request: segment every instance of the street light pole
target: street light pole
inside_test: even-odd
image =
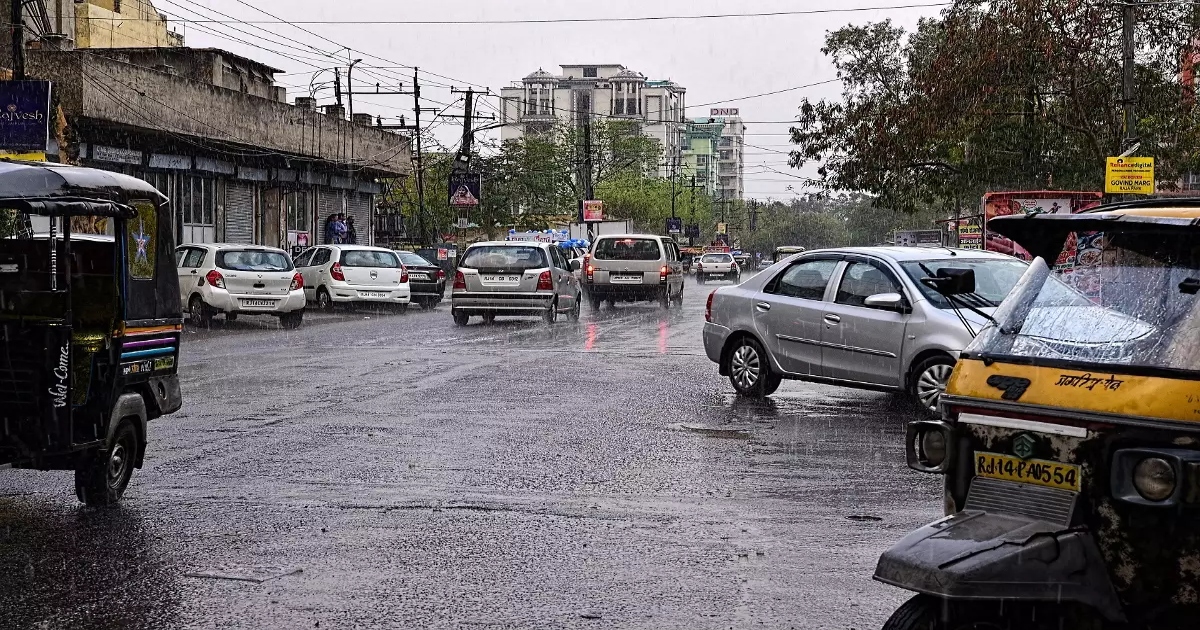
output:
[[[1134,109],[1135,89],[1135,50],[1136,0],[1125,0],[1123,8],[1123,86],[1124,134],[1122,150],[1127,149],[1138,141],[1137,122]]]

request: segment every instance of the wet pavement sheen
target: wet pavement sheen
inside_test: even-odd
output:
[[[940,479],[909,471],[903,463],[903,430],[910,413],[891,395],[788,382],[767,402],[740,401],[704,354],[700,336],[707,287],[688,282],[685,308],[666,312],[648,304],[619,306],[548,326],[532,319],[454,327],[447,301],[433,311],[410,310],[407,314],[309,314],[302,328],[285,332],[273,320],[244,317],[203,332],[186,328],[181,369],[185,406],[180,413],[152,422],[145,468],[137,472],[120,508],[96,511],[76,504],[70,473],[0,470],[0,628],[877,628],[908,594],[870,580],[877,556],[906,532],[940,516]]]

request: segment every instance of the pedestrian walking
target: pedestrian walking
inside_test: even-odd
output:
[[[351,244],[357,244],[357,234],[354,222],[354,217],[351,216],[346,218],[346,243]]]

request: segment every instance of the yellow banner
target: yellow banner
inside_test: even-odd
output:
[[[1106,167],[1105,192],[1111,194],[1153,194],[1155,190],[1155,172],[1154,157],[1108,157]]]
[[[21,153],[17,153],[6,151],[0,151],[0,159],[5,159],[23,161],[29,161],[46,162],[46,154],[43,152]]]

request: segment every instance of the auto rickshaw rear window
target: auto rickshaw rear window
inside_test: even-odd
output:
[[[1012,322],[1001,317],[1000,325],[985,330],[968,351],[994,355],[1191,370],[1200,369],[1200,302],[1196,301],[1200,283],[1200,246],[1187,234],[1176,231],[1126,233],[1073,233],[1068,236],[1054,271],[1041,284],[1013,292],[1011,308],[1004,309],[1015,316]]]

